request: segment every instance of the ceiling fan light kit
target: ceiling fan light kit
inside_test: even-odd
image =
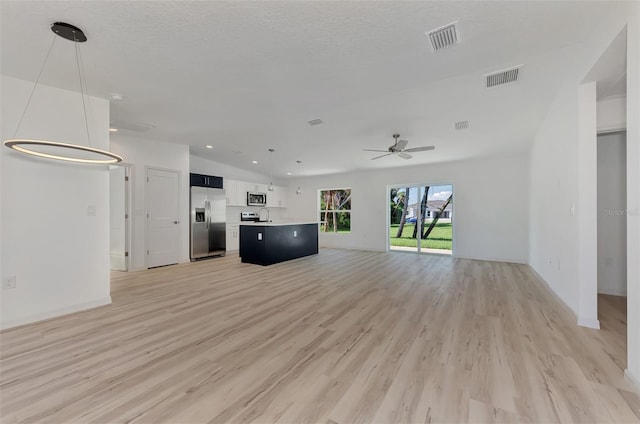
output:
[[[55,34],[40,71],[29,96],[27,103],[19,121],[13,138],[3,142],[5,146],[21,153],[48,159],[60,160],[73,163],[96,164],[112,164],[122,162],[123,158],[117,154],[90,146],[91,142],[89,133],[89,129],[85,99],[84,88],[80,66],[79,49],[78,43],[87,42],[87,37],[81,29],[73,25],[62,22],[55,22],[50,28]],[[18,138],[17,134],[29,107],[33,96],[46,65],[54,44],[57,35],[58,36],[75,43],[76,62],[81,91],[81,95],[88,146],[55,141]]]
[[[386,150],[374,149],[363,149],[363,151],[380,152],[384,152],[385,154],[371,158],[371,160],[376,160],[388,156],[395,154],[395,155],[406,160],[410,159],[414,157],[407,152],[418,152],[434,150],[436,146],[424,146],[406,149],[405,148],[408,143],[408,140],[399,140],[400,135],[396,133],[392,135],[395,141],[396,142]]]

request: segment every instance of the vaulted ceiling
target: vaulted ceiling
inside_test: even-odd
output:
[[[90,94],[108,98],[114,93],[122,94],[125,100],[111,103],[111,121],[121,130],[111,137],[133,136],[189,145],[193,154],[271,175],[316,174],[429,163],[516,152],[527,149],[560,84],[576,71],[576,58],[589,54],[590,42],[601,35],[597,22],[605,22],[624,5],[613,2],[553,2],[531,1],[497,2],[361,2],[119,1],[1,1],[1,73],[34,81],[54,34],[48,28],[53,21],[65,21],[83,28],[89,40],[81,46]],[[60,40],[41,82],[64,88],[77,89],[72,50]],[[435,151],[415,153],[409,161],[392,155],[372,162],[373,153],[361,151],[365,148],[384,149],[392,144],[395,131],[409,141],[408,148],[435,144]],[[425,33],[456,20],[460,44],[433,53]],[[486,89],[483,74],[523,64],[518,83]],[[455,131],[453,122],[469,120],[469,129]],[[307,121],[320,118],[323,124],[311,126]]]

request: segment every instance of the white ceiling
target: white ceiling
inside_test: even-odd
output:
[[[595,38],[594,23],[614,13],[618,4],[603,2],[365,2],[107,1],[1,1],[1,73],[34,81],[51,40],[50,23],[63,20],[83,28],[89,40],[81,46],[90,93],[107,98],[112,93],[122,93],[126,100],[111,104],[111,120],[127,123],[145,123],[156,127],[145,132],[121,131],[113,137],[133,136],[189,144],[193,154],[282,178],[288,172],[307,175],[447,161],[526,150],[558,87],[574,68],[575,55],[584,53],[589,40]],[[77,90],[71,48],[60,39],[42,83]],[[416,153],[410,162],[394,156],[370,161],[375,154],[362,148],[387,148],[395,131],[409,141],[409,147],[434,144],[436,151]],[[425,32],[457,20],[461,44],[432,54]],[[524,63],[519,83],[485,90],[482,74]],[[469,130],[453,131],[454,121],[470,120]],[[325,124],[310,127],[306,121],[320,117]],[[276,149],[270,158],[267,149]]]

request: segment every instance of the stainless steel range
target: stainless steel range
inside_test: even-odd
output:
[[[256,222],[260,221],[260,218],[259,213],[255,212],[241,212],[241,221],[244,222],[248,222],[246,221],[252,222]]]

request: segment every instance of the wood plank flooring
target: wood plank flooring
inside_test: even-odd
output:
[[[321,249],[321,254],[267,267],[241,264],[237,256],[113,276],[113,305],[0,332],[0,416],[2,423],[302,423],[345,424],[349,423],[496,422],[554,423],[559,422],[640,422],[640,398],[623,376],[625,364],[624,315],[606,314],[607,307],[616,309],[617,302],[601,302],[603,329],[599,331],[577,327],[574,319],[525,265],[454,259],[450,257]]]

